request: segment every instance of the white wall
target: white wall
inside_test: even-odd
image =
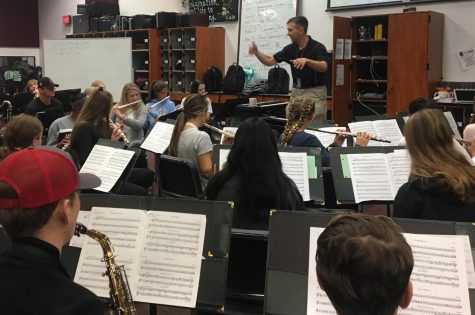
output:
[[[464,72],[458,62],[456,55],[458,49],[470,47],[475,47],[475,19],[473,18],[474,6],[472,1],[465,2],[441,3],[416,5],[418,11],[425,11],[430,10],[445,13],[444,52],[443,70],[444,80],[453,81],[475,81],[475,68]],[[352,16],[376,14],[384,14],[402,12],[403,6],[384,7],[373,9],[365,9],[335,12],[326,12],[326,0],[300,0],[300,14],[307,16],[309,20],[309,34],[324,44],[328,50],[332,48],[333,25],[332,20],[334,15],[339,16]],[[62,26],[61,17],[68,14],[74,15],[76,11],[76,5],[85,1],[81,0],[69,0],[65,1],[53,0],[40,0],[39,15],[40,42],[44,39],[61,39],[67,34],[72,32],[71,26]],[[122,15],[151,14],[158,11],[184,11],[180,0],[160,0],[156,1],[144,0],[119,0]],[[226,29],[225,46],[225,63],[226,67],[237,60],[238,38],[238,22],[213,23],[213,26],[222,26]],[[285,32],[285,21],[282,21],[282,31]]]

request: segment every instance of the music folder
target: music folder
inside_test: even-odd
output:
[[[279,147],[278,149],[283,168],[284,173],[293,180],[305,201],[312,201],[317,204],[321,205],[325,204],[321,155],[320,148],[312,147]],[[229,145],[215,145],[213,148],[212,162],[213,160],[213,174],[222,169],[227,159],[231,146]]]

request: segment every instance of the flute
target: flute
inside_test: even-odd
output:
[[[124,132],[120,129],[119,129],[121,133],[120,136],[123,140],[126,146],[127,145],[129,144],[129,141],[127,137]],[[109,124],[111,128],[115,130],[116,129],[116,125],[114,123],[110,118],[109,120]]]
[[[152,108],[169,99],[170,99],[170,96],[168,96],[163,99],[151,105],[150,104],[150,108]]]
[[[234,138],[235,134],[231,132],[223,130],[213,126],[206,123],[203,126],[211,130],[219,133],[224,135],[225,136],[229,138]]]
[[[139,103],[142,100],[139,100],[126,104],[118,106],[117,106],[114,108],[122,109],[129,106]]]
[[[462,139],[456,138],[454,139],[462,145],[465,144],[469,144],[471,141],[472,140]]]
[[[317,128],[311,128],[307,127],[307,129],[320,132],[332,134],[341,135],[349,137],[357,137],[357,134],[349,132],[335,131],[330,131]],[[370,134],[370,140],[388,143],[391,143],[391,141],[387,139],[381,137],[375,136]]]

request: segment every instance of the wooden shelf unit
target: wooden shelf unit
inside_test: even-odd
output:
[[[332,88],[333,92],[333,119],[341,125],[345,125],[357,115],[371,115],[370,111],[360,103],[360,101],[377,112],[392,115],[406,111],[410,102],[419,97],[427,98],[432,97],[438,82],[442,81],[442,57],[444,18],[443,14],[435,12],[412,12],[384,15],[361,16],[348,18],[342,17],[334,17],[333,51],[336,51],[336,45],[337,39],[351,39],[351,58],[336,59],[334,54],[332,66],[333,76]],[[358,101],[357,94],[361,94],[372,93],[384,94],[384,99],[365,99],[361,97]],[[377,23],[383,25],[382,39],[374,40],[374,27]],[[366,38],[361,39],[360,26],[366,29]],[[340,75],[337,82],[337,68]]]

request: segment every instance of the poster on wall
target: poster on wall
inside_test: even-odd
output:
[[[189,0],[189,11],[194,13],[207,14],[210,22],[234,21],[238,20],[238,4],[239,0]]]

